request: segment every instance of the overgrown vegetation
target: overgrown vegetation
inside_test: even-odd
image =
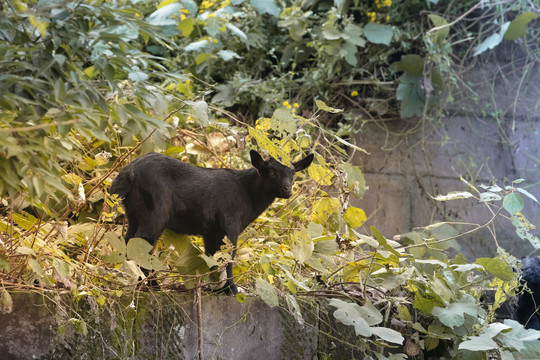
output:
[[[355,152],[364,152],[351,136],[363,122],[401,118],[407,131],[425,130],[442,116],[442,106],[454,100],[455,90],[467,87],[455,67],[504,42],[518,39],[527,51],[539,53],[527,24],[536,17],[537,6],[525,1],[512,2],[374,1],[165,1],[156,4],[125,1],[66,2],[58,1],[22,2],[14,0],[0,3],[0,185],[1,207],[0,270],[2,311],[10,311],[10,288],[69,290],[75,298],[94,297],[100,306],[132,293],[141,283],[139,266],[155,269],[163,290],[190,290],[202,282],[215,286],[218,270],[227,262],[227,248],[213,259],[201,254],[201,240],[166,232],[153,256],[147,243],[135,238],[126,246],[122,238],[122,209],[107,189],[117,170],[140,153],[155,150],[204,167],[247,167],[247,152],[254,146],[288,163],[311,151],[317,155],[307,174],[299,175],[293,199],[276,203],[241,235],[235,269],[236,282],[248,292],[260,295],[269,305],[277,306],[284,295],[289,312],[301,317],[294,296],[330,296],[336,319],[353,328],[360,339],[357,350],[369,357],[386,358],[373,349],[394,345],[404,348],[388,358],[406,358],[444,345],[452,357],[485,359],[489,354],[510,359],[539,352],[537,334],[510,320],[495,323],[495,312],[517,289],[516,260],[500,247],[496,258],[480,258],[471,263],[460,254],[451,256],[454,240],[482,228],[493,229],[497,221],[511,220],[519,237],[540,248],[539,240],[530,232],[533,226],[521,213],[524,200],[538,201],[516,181],[508,185],[464,183],[465,191],[436,196],[433,201],[457,201],[468,197],[483,203],[494,215],[490,221],[460,232],[450,223],[442,222],[388,240],[375,227],[364,228],[365,211],[350,205],[349,197],[361,198],[367,189],[361,168],[349,162]],[[482,298],[485,289],[495,289],[495,302],[483,307]],[[71,322],[84,329],[82,317]]]

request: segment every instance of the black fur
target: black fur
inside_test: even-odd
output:
[[[133,237],[143,238],[154,246],[165,227],[180,234],[201,235],[204,240],[205,252],[210,255],[220,250],[225,234],[236,248],[239,234],[268,207],[276,197],[283,198],[290,198],[294,172],[307,168],[313,160],[313,153],[296,162],[291,169],[272,158],[266,161],[253,149],[250,153],[253,168],[247,170],[215,169],[198,167],[161,154],[151,153],[142,156],[125,167],[114,180],[111,187],[111,193],[119,195],[122,199],[128,221],[128,228],[125,238],[126,242]],[[227,279],[223,290],[229,294],[237,294],[237,288],[232,279],[232,262],[226,267]],[[231,254],[234,259],[235,250]]]
[[[518,298],[518,307],[516,311],[516,317],[518,321],[528,329],[533,329],[540,330],[540,258],[536,257],[526,257],[522,259],[522,271],[521,282],[526,284],[527,288],[522,291]]]

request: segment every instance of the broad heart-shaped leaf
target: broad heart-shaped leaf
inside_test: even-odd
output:
[[[281,134],[282,137],[285,137],[291,134],[294,134],[297,130],[297,122],[291,112],[283,108],[277,108],[274,112],[271,118],[271,128]]]
[[[133,238],[128,241],[127,247],[127,257],[131,260],[135,261],[138,265],[144,268],[151,270],[155,270],[161,267],[161,263],[158,258],[150,254],[153,248],[154,247],[144,239],[140,238]]]
[[[402,71],[410,75],[416,76],[420,77],[423,73],[424,66],[425,60],[422,56],[411,54],[402,56],[400,61],[392,63],[391,68],[396,71]]]
[[[540,338],[540,331],[532,329],[526,329],[520,324],[514,320],[506,319],[508,320],[504,320],[504,324],[512,328],[508,333],[508,331],[502,332],[497,335],[497,339],[501,341],[506,347],[512,348],[518,351],[521,351],[528,347],[538,351],[540,346],[538,339]]]
[[[255,293],[260,296],[265,303],[271,307],[279,306],[279,299],[277,295],[275,287],[265,280],[259,277],[256,282],[256,286]]]
[[[333,314],[336,319],[340,322],[346,325],[350,325],[354,326],[356,334],[361,336],[368,337],[372,335],[368,322],[363,318],[360,306],[356,304],[350,303],[337,299],[331,299],[329,303],[332,306],[338,308]]]
[[[392,41],[393,33],[392,26],[388,25],[384,25],[375,23],[368,23],[364,28],[364,35],[366,36],[367,40],[373,43],[378,44],[390,45],[391,39]]]
[[[158,20],[169,19],[174,15],[178,13],[181,7],[181,4],[177,2],[174,2],[167,5],[163,6],[148,16],[148,19],[149,23],[154,24],[154,22],[152,21]]]
[[[492,49],[497,46],[501,43],[506,32],[510,24],[510,22],[505,22],[501,27],[501,31],[493,34],[487,38],[480,44],[477,47],[473,55],[474,56],[476,56],[488,50],[488,49]]]
[[[504,197],[503,201],[503,205],[504,209],[510,213],[512,215],[514,215],[522,210],[524,206],[524,201],[523,197],[520,193],[514,192],[512,192]]]
[[[477,317],[479,313],[479,309],[478,304],[475,303],[474,298],[470,295],[466,295],[458,302],[452,303],[445,308],[439,307],[433,307],[432,314],[438,317],[439,321],[445,325],[452,328],[458,327],[464,324],[465,320],[464,314],[467,314],[473,317]]]
[[[346,172],[347,178],[347,185],[348,189],[353,191],[353,193],[357,198],[361,198],[364,194],[367,189],[366,182],[363,174],[360,167],[352,165],[349,163],[343,163],[340,167],[342,171]]]
[[[349,226],[353,228],[356,228],[361,226],[363,222],[365,222],[367,219],[365,212],[361,209],[353,206],[349,206],[346,211],[344,215],[344,219]]]
[[[218,57],[219,55],[223,60],[228,61],[235,59],[241,59],[242,57],[235,52],[231,50],[221,50],[217,53]]]
[[[485,335],[481,335],[479,336],[471,337],[470,339],[463,342],[459,344],[459,349],[461,350],[482,351],[486,351],[498,348],[498,344],[490,337]]]
[[[514,225],[516,229],[516,233],[521,239],[529,241],[534,248],[539,249],[540,247],[540,239],[529,232],[529,229],[531,229],[531,226],[527,219],[521,214],[516,214],[511,217],[511,221],[513,225]]]
[[[526,12],[519,15],[512,21],[511,21],[509,26],[507,30],[504,35],[504,40],[515,40],[522,36],[526,34],[527,28],[527,24],[532,20],[537,18],[539,16],[533,12]]]
[[[311,257],[314,247],[314,245],[310,236],[304,228],[300,230],[294,232],[291,247],[291,251],[297,261],[298,260],[302,264]]]
[[[208,126],[209,124],[208,105],[205,101],[199,100],[201,101],[185,101],[186,104],[191,106],[192,107],[196,122],[200,125],[203,126]]]
[[[439,43],[446,39],[448,35],[450,30],[449,26],[447,26],[440,29],[435,32],[434,41],[437,43]],[[443,17],[433,14],[428,15],[428,16],[433,23],[435,27],[439,27],[447,25],[447,21]]]
[[[420,84],[420,76],[414,76],[406,73],[400,79],[400,83],[398,86],[396,93],[396,98],[401,101],[400,108],[400,115],[402,118],[406,118],[422,114],[425,103],[425,96]]]
[[[275,0],[250,0],[251,4],[256,11],[262,15],[266,13],[267,13],[275,17],[279,17],[281,11],[279,7],[277,5]]]
[[[514,279],[515,275],[512,268],[508,263],[503,260],[499,258],[478,258],[475,262],[475,264],[481,265],[485,270],[504,281],[510,281]]]
[[[384,327],[371,327],[370,330],[371,330],[373,334],[386,341],[392,343],[399,344],[403,344],[404,338],[401,333],[398,332],[392,329]]]
[[[312,179],[320,185],[325,186],[332,185],[332,180],[334,175],[327,167],[320,165],[316,164],[312,164],[308,168],[308,173],[311,179]]]

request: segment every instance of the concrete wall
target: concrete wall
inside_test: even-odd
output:
[[[365,210],[369,218],[368,225],[374,225],[388,237],[442,220],[471,223],[482,225],[489,221],[492,215],[485,205],[471,199],[435,203],[429,195],[445,194],[450,191],[467,190],[466,185],[460,181],[460,175],[476,184],[490,184],[493,180],[500,186],[509,185],[510,181],[523,177],[526,181],[520,185],[540,199],[540,65],[516,65],[510,68],[506,55],[514,49],[502,48],[488,59],[480,59],[464,77],[470,89],[477,93],[473,96],[468,90],[457,93],[455,101],[446,110],[446,115],[439,123],[419,125],[419,119],[410,119],[388,122],[378,120],[363,125],[357,137],[357,143],[369,151],[370,155],[359,154],[354,161],[362,165],[369,189],[364,198],[354,204]],[[492,233],[486,228],[459,240],[462,252],[471,260],[481,256],[496,256],[496,248]],[[531,245],[518,237],[510,221],[499,217],[494,228],[499,245],[518,257],[529,254],[533,249]],[[540,207],[526,198],[523,214],[534,224],[540,227]],[[457,230],[464,232],[475,226],[459,225]],[[533,234],[539,236],[539,231],[534,229]]]
[[[42,292],[17,291],[10,292],[14,307],[10,313],[0,313],[0,360],[52,359],[136,359],[183,360],[198,359],[198,337],[197,314],[192,294],[156,292],[137,292],[117,298],[108,298],[104,304],[97,304],[95,296],[82,296],[78,301],[70,294],[59,295],[52,292]],[[323,299],[295,297],[301,312],[301,317],[293,316],[285,302],[278,307],[270,307],[257,297],[247,297],[245,303],[241,304],[233,297],[202,294],[202,319],[203,359],[267,360],[282,359],[363,359],[368,350],[387,355],[388,351],[403,352],[402,346],[391,349],[384,347],[376,348],[364,338],[356,335],[352,326],[347,326],[337,322],[332,315],[335,310]],[[84,324],[78,320],[84,319]]]
[[[191,295],[164,293],[136,293],[131,297],[124,296],[113,303],[97,304],[94,297],[84,297],[79,301],[72,301],[70,295],[48,298],[46,293],[12,292],[13,310],[10,314],[0,314],[0,359],[148,359],[198,359],[198,334],[196,310]],[[243,305],[233,297],[202,295],[203,351],[204,359],[313,359],[318,351],[318,305],[314,302],[302,303],[303,323],[280,307],[270,308],[260,298],[248,297]],[[85,318],[85,325],[77,324],[76,319]],[[82,335],[85,326],[87,333]]]

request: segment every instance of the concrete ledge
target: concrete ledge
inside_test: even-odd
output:
[[[62,296],[25,292],[12,292],[13,312],[0,315],[0,359],[14,359],[198,359],[198,335],[196,310],[192,295],[165,293],[136,293],[99,305],[94,297],[84,297],[77,302],[69,295]],[[315,359],[318,349],[318,315],[319,307],[315,301],[304,301],[301,305],[303,322],[299,322],[293,315],[281,308],[271,308],[257,297],[248,297],[243,305],[234,298],[205,294],[202,298],[203,342],[204,359]]]

